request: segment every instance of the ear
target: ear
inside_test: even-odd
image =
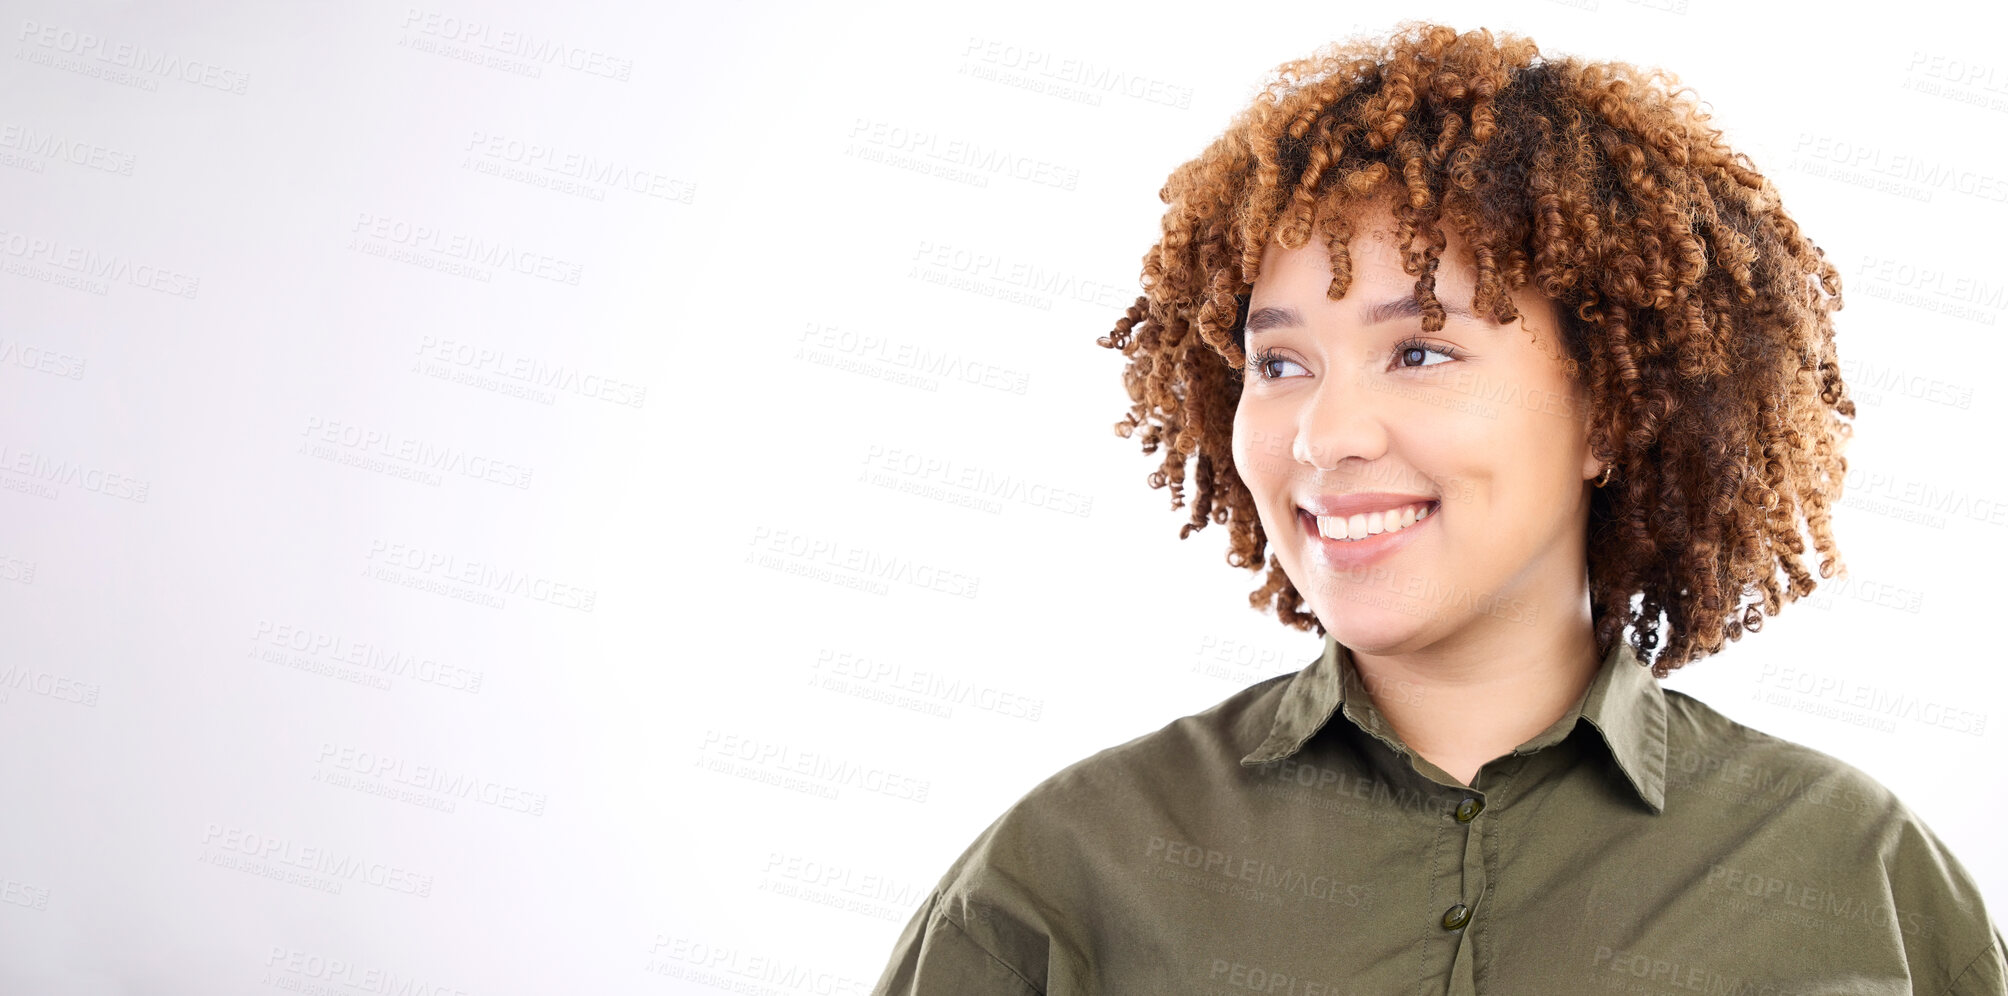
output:
[[[1578,404],[1583,406],[1584,416],[1581,428],[1581,476],[1585,483],[1592,482],[1603,473],[1605,462],[1598,457],[1590,443],[1590,415],[1587,402],[1578,391]]]
[[[1603,473],[1604,461],[1599,460],[1586,441],[1583,449],[1584,457],[1581,469],[1581,477],[1586,484],[1592,482]]]

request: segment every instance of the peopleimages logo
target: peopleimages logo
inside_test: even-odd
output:
[[[559,65],[578,72],[623,82],[631,78],[634,66],[632,60],[514,30],[499,28],[487,22],[409,7],[402,26],[408,31],[450,43],[466,45],[544,66]]]
[[[435,883],[432,876],[380,861],[373,861],[322,846],[305,845],[289,838],[215,823],[208,823],[201,844],[219,854],[205,853],[206,863],[223,864],[215,859],[226,854],[234,862],[230,867],[260,875],[268,869],[287,875],[295,872],[331,881],[336,888],[322,890],[339,892],[341,883],[359,881],[385,890],[428,899]]]
[[[421,471],[436,471],[521,489],[531,487],[534,469],[468,451],[353,423],[310,416],[302,432],[309,455],[326,456],[338,450],[404,463]],[[315,449],[313,444],[325,444],[323,449]]]
[[[515,595],[558,607],[590,612],[595,608],[597,591],[562,582],[526,571],[502,568],[490,563],[464,559],[446,551],[378,539],[372,541],[366,555],[369,566],[388,572],[404,572],[412,576],[457,582],[504,595]]]
[[[88,32],[24,18],[16,40],[35,46],[46,56],[58,54],[92,61],[124,70],[132,70],[144,77],[172,78],[237,95],[244,95],[248,90],[249,75],[197,60],[187,59],[126,42],[120,42]]]
[[[150,482],[67,459],[57,459],[36,451],[22,449],[0,442],[0,474],[16,475],[25,480],[53,485],[70,486],[108,497],[145,503],[150,495]]]
[[[58,160],[98,171],[131,177],[137,161],[136,155],[102,146],[86,141],[81,141],[11,123],[0,124],[0,149],[16,151],[35,160]],[[38,163],[34,171],[40,171]]]
[[[26,264],[53,267],[99,285],[91,289],[93,293],[105,293],[104,282],[129,285],[178,297],[194,299],[199,291],[201,278],[148,263],[138,262],[118,254],[102,253],[90,248],[61,241],[14,231],[0,230],[0,254]]]
[[[401,785],[449,799],[476,801],[502,809],[538,816],[543,816],[548,799],[546,794],[479,777],[467,772],[450,770],[434,765],[409,763],[404,758],[349,746],[323,742],[317,762],[329,770],[347,772],[384,783]]]
[[[360,210],[351,229],[351,248],[370,255],[380,255],[432,269],[440,269],[488,282],[493,279],[488,269],[497,269],[574,286],[582,281],[583,265],[520,247],[510,242],[451,232],[428,225]]]

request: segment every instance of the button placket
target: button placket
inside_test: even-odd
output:
[[[1473,823],[1485,807],[1485,800],[1477,795],[1466,795],[1450,812],[1451,817],[1465,832],[1462,867],[1462,883],[1459,901],[1443,912],[1441,925],[1448,930],[1460,929],[1470,920],[1472,909],[1485,887],[1485,875],[1482,857],[1483,834],[1482,827]]]
[[[1452,820],[1465,831],[1461,898],[1442,912],[1438,925],[1442,930],[1458,933],[1451,971],[1451,985],[1449,991],[1454,996],[1475,995],[1472,928],[1477,906],[1487,885],[1483,856],[1483,840],[1486,825],[1474,822],[1485,807],[1485,800],[1474,794],[1466,796],[1449,814]]]

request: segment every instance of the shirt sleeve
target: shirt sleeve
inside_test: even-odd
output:
[[[1946,996],[2008,996],[2008,945],[1997,927],[1993,933],[1993,943],[1974,958],[1958,975],[1946,991]]]
[[[889,964],[872,990],[872,996],[1026,996],[1043,996],[1042,992],[1012,968],[976,942],[941,906],[939,889],[932,894],[909,921],[895,945]]]

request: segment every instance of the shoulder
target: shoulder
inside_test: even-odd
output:
[[[1282,695],[1295,673],[1278,675],[1244,688],[1207,709],[1169,721],[1158,729],[1094,753],[1064,767],[1035,785],[1004,815],[1022,821],[1058,820],[1066,823],[1089,813],[1140,812],[1136,807],[1186,806],[1205,801],[1193,791],[1216,783],[1239,784],[1240,759],[1258,747],[1269,734]]]
[[[1199,712],[1175,719],[1154,731],[1095,752],[1042,779],[1002,813],[971,846],[943,884],[967,883],[985,864],[1029,860],[1036,855],[1042,863],[1090,861],[1099,849],[1124,846],[1138,831],[1220,802],[1219,795],[1240,790],[1244,778],[1239,760],[1267,737],[1279,697],[1295,674],[1284,674],[1256,683]]]
[[[1679,785],[1716,801],[1779,804],[1788,812],[1811,806],[1806,812],[1828,821],[1859,825],[1888,825],[1913,817],[1889,788],[1857,766],[1838,757],[1733,720],[1698,698],[1677,690],[1664,689],[1667,706],[1667,775],[1669,788]]]
[[[1733,867],[1738,853],[1770,854],[1800,870],[1800,878],[1726,883],[1726,887],[1780,891],[1810,908],[1837,909],[1886,923],[1920,980],[1936,978],[1941,985],[1970,964],[1984,967],[2000,957],[1998,934],[1974,877],[1924,819],[1886,784],[1854,764],[1826,752],[1740,724],[1691,695],[1668,689],[1668,790],[1704,816],[1684,824],[1734,844],[1721,867]],[[1873,901],[1879,909],[1854,912]]]
[[[1294,674],[1284,674],[1256,683],[1199,712],[1173,720],[1158,729],[1091,754],[1042,779],[984,829],[943,876],[931,899],[932,916],[951,922],[958,934],[1043,989],[1049,972],[1084,971],[1089,911],[1120,901],[1119,894],[1134,883],[1137,864],[1209,812],[1231,811],[1230,796],[1246,790],[1247,776],[1239,761],[1266,738],[1280,698]]]
[[[1280,674],[1247,687],[1206,709],[1170,721],[1158,729],[1101,750],[1072,763],[1040,781],[1003,814],[999,823],[1031,831],[1049,829],[1073,833],[1088,832],[1207,806],[1216,793],[1237,791],[1244,783],[1240,759],[1260,745],[1270,732],[1281,696],[1296,674]]]

